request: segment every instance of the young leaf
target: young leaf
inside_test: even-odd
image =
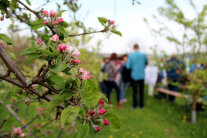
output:
[[[111,32],[120,36],[122,36],[122,33],[121,32],[114,29],[112,29]]]
[[[32,61],[41,57],[43,56],[40,54],[31,54],[33,55],[29,55],[29,57],[26,62],[26,64],[30,64]]]
[[[53,57],[56,55],[54,54],[49,51],[44,49],[38,48],[38,52],[39,50],[42,54],[47,55]]]
[[[89,131],[89,124],[87,123],[83,124],[80,122],[78,122],[77,127],[77,131],[74,137],[75,138],[84,138],[88,135]]]
[[[80,109],[80,107],[76,106],[69,106],[69,107],[63,110],[61,114],[61,125],[64,127],[67,123],[71,123],[75,120],[79,113]]]
[[[30,0],[26,0],[27,4],[30,5],[31,5],[31,4]]]
[[[67,11],[66,10],[63,10],[59,11],[56,15],[56,17],[61,17],[63,12]]]
[[[52,72],[56,73],[59,72],[60,72],[67,68],[67,64],[62,62],[61,64],[60,64],[56,67],[50,68]]]
[[[63,103],[63,100],[58,98],[59,99],[55,99],[51,101],[48,103],[48,108],[47,106],[49,113],[51,111],[59,105]]]
[[[12,43],[11,39],[6,35],[4,34],[0,34],[0,40],[2,40],[8,44],[9,45],[13,44]]]
[[[39,29],[39,28],[43,27],[44,23],[42,19],[37,19],[39,20],[36,20],[32,22],[30,22],[31,28],[35,30]]]
[[[31,47],[33,48],[28,48],[23,50],[22,52],[21,50],[20,56],[32,54],[38,53],[37,48]]]
[[[65,88],[65,80],[64,82],[65,79],[64,78],[57,75],[58,74],[54,74],[52,75],[47,79],[52,82],[57,86],[60,88],[63,88],[61,89]]]
[[[104,26],[107,22],[108,20],[104,17],[98,17],[99,22]]]
[[[117,131],[116,130],[120,129],[120,121],[118,117],[113,114],[107,114],[103,117],[105,118],[110,122],[111,128],[113,131]]]

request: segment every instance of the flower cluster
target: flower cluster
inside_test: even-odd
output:
[[[104,104],[104,100],[100,99],[98,103],[98,107],[97,105],[96,109],[92,110],[91,109],[88,113],[90,117],[92,126],[93,127],[96,132],[97,130],[97,132],[101,130],[100,124],[99,126],[98,124],[100,123],[106,126],[110,124],[110,122],[106,119],[105,118],[103,119],[104,114],[105,116],[106,110],[103,108]]]
[[[87,70],[84,70],[82,67],[80,68],[79,69],[77,77],[81,80],[91,79],[93,77],[89,74],[91,73]]]
[[[13,129],[12,133],[13,135],[18,137],[23,138],[26,136],[24,135],[26,134],[22,133],[22,129],[19,127],[15,128],[14,126]]]
[[[58,25],[58,24],[63,22],[65,20],[61,17],[57,18],[56,15],[55,11],[54,10],[50,10],[50,12],[49,12],[45,10],[43,10],[42,13],[43,17],[46,17],[47,19],[48,20],[44,20],[44,24],[47,25]]]

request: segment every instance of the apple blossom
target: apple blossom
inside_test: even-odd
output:
[[[99,110],[99,114],[102,115],[103,115],[107,112],[106,111],[104,108],[100,108]]]
[[[57,41],[55,42],[59,41],[59,36],[56,34],[54,35],[49,39],[55,41]]]
[[[38,37],[37,42],[37,44],[42,45],[43,45],[43,39],[42,41],[40,37]]]
[[[22,133],[22,129],[19,127],[17,128],[13,127],[13,131],[16,135],[20,135]]]
[[[71,62],[76,64],[77,65],[81,64],[81,61],[80,60],[72,59]]]
[[[62,17],[60,17],[59,19],[58,17],[58,22],[63,22],[64,21]]]
[[[46,17],[48,15],[48,11],[44,10],[43,13]]]
[[[66,48],[67,48],[65,44],[60,44],[59,47],[59,51],[62,52],[66,50]]]
[[[92,109],[89,113],[92,117],[95,113]]]
[[[109,121],[105,119],[104,121],[104,125],[106,125],[106,127],[109,123]]]
[[[54,10],[50,10],[50,17],[55,17],[56,14]]]
[[[76,48],[74,48],[72,55],[76,58],[78,58],[80,55],[80,53],[78,49]]]
[[[82,73],[84,72],[84,70],[81,66],[81,68],[79,68],[79,72]]]
[[[57,25],[58,24],[58,20],[56,20],[52,22],[54,23],[52,24]]]
[[[113,24],[116,22],[113,20],[111,20],[110,23]]]
[[[98,104],[103,106],[104,104],[104,100],[100,99],[98,103]]]
[[[48,23],[48,21],[45,20],[44,23],[46,26]]]

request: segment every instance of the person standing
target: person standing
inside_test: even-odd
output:
[[[126,64],[126,67],[131,70],[132,87],[133,91],[133,104],[132,108],[134,109],[137,108],[138,105],[137,100],[137,86],[139,86],[139,107],[142,108],[144,107],[144,84],[145,72],[145,68],[148,63],[148,62],[147,58],[145,54],[140,52],[139,50],[139,46],[140,45],[136,44],[134,46],[134,52],[130,54],[128,60]]]
[[[107,73],[107,79],[104,80],[104,82],[106,86],[107,90],[106,95],[107,93],[107,97],[110,103],[110,94],[113,88],[116,90],[117,96],[117,104],[118,108],[121,108],[120,99],[120,90],[116,82],[115,81],[115,76],[118,71],[120,66],[118,68],[116,65],[117,57],[116,53],[112,53],[110,57],[108,62],[105,65],[105,73]]]
[[[127,101],[126,97],[125,99],[125,94],[126,90],[129,85],[129,83],[131,79],[129,70],[126,68],[126,63],[128,59],[128,55],[123,55],[121,59],[120,75],[120,81],[119,85],[120,89],[120,100],[121,98],[120,102],[122,103],[126,103]]]
[[[158,67],[154,64],[155,65],[150,64],[152,65],[147,66],[145,70],[145,83],[148,84],[148,94],[149,96],[153,96],[154,91],[154,87],[157,81],[159,71]]]

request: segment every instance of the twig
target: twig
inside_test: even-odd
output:
[[[79,34],[72,34],[68,36],[70,37],[80,36],[83,35],[92,34],[96,33],[105,32],[107,31],[104,29],[103,30],[91,32],[87,32]]]
[[[61,138],[61,136],[64,130],[64,128],[61,128],[61,131],[59,133],[57,138]]]
[[[4,102],[0,100],[0,103],[5,106],[5,107],[15,118],[20,124],[24,125],[22,122],[22,121],[19,116],[15,113],[9,105],[4,104]],[[27,126],[26,128],[25,126],[25,129],[29,135],[30,134],[32,137],[33,135]]]
[[[0,79],[4,80],[13,84],[19,87],[23,88],[23,85],[17,80],[15,80],[9,77],[4,77],[1,73],[0,75]]]
[[[23,74],[18,68],[12,60],[11,60],[2,47],[0,47],[0,56],[2,59],[4,63],[5,63],[9,70],[13,72],[16,77],[17,77],[24,87],[27,87],[26,78]]]
[[[55,120],[50,120],[50,121],[42,126],[41,127],[42,129],[46,127],[48,125],[54,121]]]
[[[39,117],[39,115],[36,115],[35,117],[26,124],[20,128],[24,128],[31,124],[33,121]]]
[[[0,130],[2,128],[5,123],[8,119],[9,118],[4,118],[1,124],[0,125]]]

